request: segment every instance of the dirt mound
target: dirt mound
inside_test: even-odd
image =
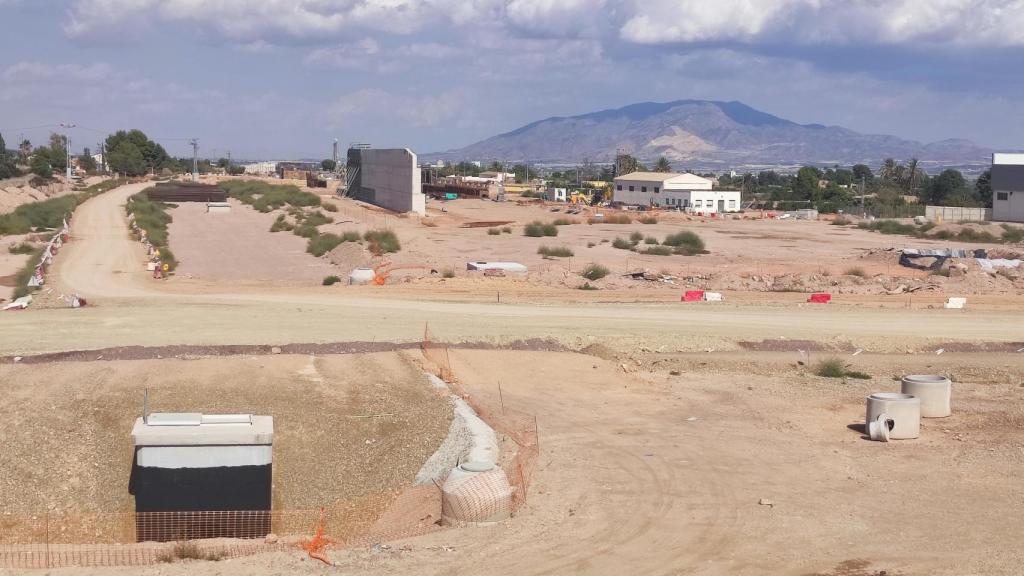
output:
[[[360,244],[355,242],[344,242],[328,253],[327,257],[330,262],[342,269],[342,272],[347,273],[351,272],[354,268],[366,266],[369,262],[371,257],[370,253]]]
[[[596,344],[591,344],[579,350],[580,353],[592,356],[594,356],[603,360],[612,361],[616,360],[616,355],[614,351],[603,344],[595,343]]]

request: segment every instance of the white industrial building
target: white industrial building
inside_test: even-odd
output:
[[[697,213],[741,212],[740,191],[713,190],[713,181],[693,174],[685,173],[636,172],[614,178],[613,201],[628,205],[671,208]]]
[[[993,191],[993,198],[991,219],[995,221],[1008,222],[1024,222],[1024,154],[1018,153],[994,153],[991,171],[991,184]]]
[[[276,173],[277,161],[266,161],[264,162],[260,162],[243,165],[244,173],[249,175],[266,176],[272,175]]]

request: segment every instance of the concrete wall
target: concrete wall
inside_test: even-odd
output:
[[[416,154],[408,149],[349,149],[347,169],[350,175],[349,195],[357,199],[401,213],[414,212],[421,215],[425,215],[425,199],[421,187],[421,173],[418,167]]]
[[[926,206],[925,217],[932,222],[940,220],[944,222],[950,222],[967,221],[976,222],[991,221],[994,217],[993,209],[985,208],[951,207],[943,206]]]

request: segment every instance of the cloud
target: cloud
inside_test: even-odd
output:
[[[392,124],[395,117],[399,118],[408,126],[422,128],[436,127],[458,115],[465,104],[463,97],[459,93],[450,92],[433,95],[418,95],[398,94],[379,89],[364,89],[337,97],[327,110],[327,120],[331,127],[342,128],[360,127],[368,130],[372,124],[382,119],[389,119]]]
[[[3,78],[8,81],[25,82],[32,82],[47,79],[53,79],[65,82],[79,81],[84,82],[97,82],[106,80],[112,77],[113,73],[112,67],[106,63],[96,63],[85,66],[77,64],[59,64],[55,65],[34,61],[21,61],[7,67],[3,73]]]
[[[785,44],[846,44],[857,42],[881,45],[939,45],[1024,46],[1024,4],[1019,0],[718,0],[711,2],[700,0],[649,0],[637,3],[635,13],[621,26],[620,35],[625,40],[643,44],[670,43],[726,42]]]
[[[368,68],[374,60],[374,56],[381,52],[381,45],[374,39],[368,37],[358,41],[340,44],[331,47],[319,48],[312,51],[304,58],[304,64],[312,66],[325,66],[337,68]]]

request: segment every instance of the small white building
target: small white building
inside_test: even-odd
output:
[[[1024,222],[1024,154],[1016,153],[994,153],[991,171],[991,184],[993,192],[993,203],[991,219],[995,221],[1006,222]]]
[[[567,202],[567,188],[548,187],[544,194],[544,200],[556,202]]]
[[[267,176],[275,174],[278,162],[274,161],[266,161],[264,162],[260,162],[243,165],[244,173],[248,175]]]
[[[740,191],[713,190],[713,181],[693,174],[681,173],[635,172],[614,178],[613,200],[628,205],[674,208],[689,212],[702,213],[741,212]]]

